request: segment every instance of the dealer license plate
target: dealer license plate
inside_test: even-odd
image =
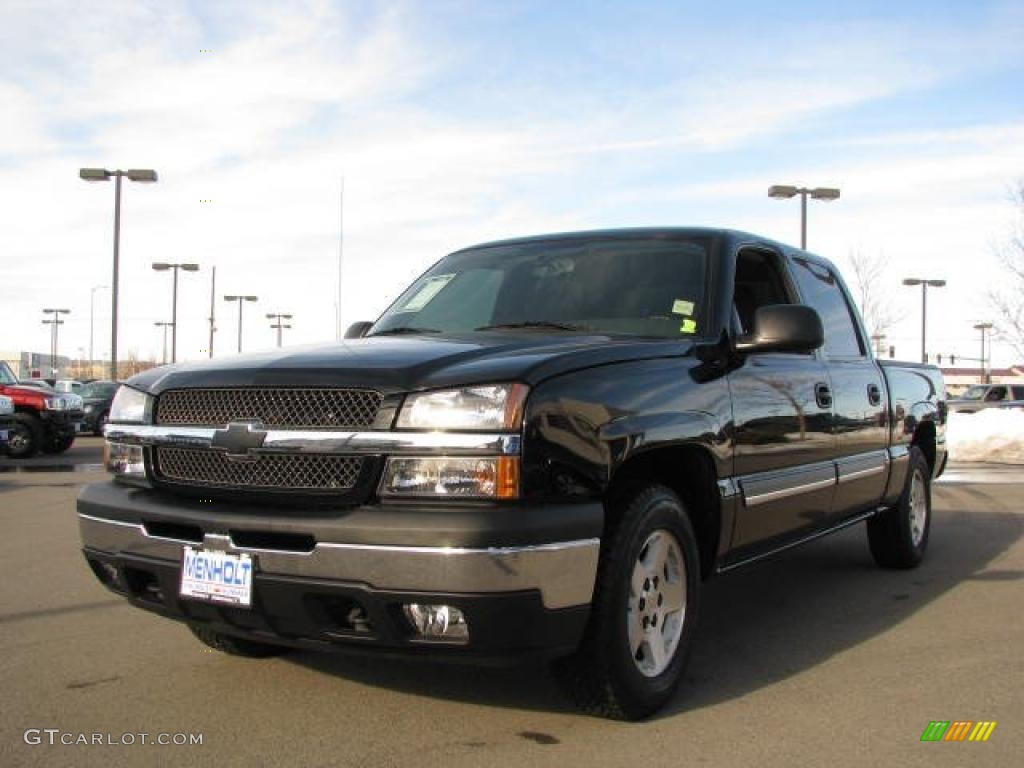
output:
[[[180,588],[180,595],[186,598],[247,608],[251,606],[254,563],[250,554],[238,554],[198,549],[186,545],[183,549]]]

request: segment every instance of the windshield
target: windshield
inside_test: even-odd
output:
[[[980,400],[988,388],[985,386],[972,386],[965,391],[960,397],[961,399],[968,400]]]
[[[85,398],[105,398],[113,395],[119,385],[114,382],[101,381],[99,382],[93,382],[83,385],[81,389],[76,393]]]
[[[564,241],[541,241],[468,250],[447,256],[412,285],[375,324],[368,334],[411,332],[461,333],[523,327],[548,332],[593,332],[669,338],[689,337],[701,332],[709,241],[703,238],[608,238]]]

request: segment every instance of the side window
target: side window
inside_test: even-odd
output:
[[[753,250],[746,250],[739,253],[737,260],[734,294],[734,305],[740,333],[750,333],[753,329],[753,320],[756,310],[763,306],[792,303],[787,293],[785,284],[775,258],[769,253]]]
[[[865,353],[859,335],[856,330],[851,311],[838,281],[829,269],[821,265],[801,257],[796,257],[792,259],[796,280],[805,302],[819,313],[823,324],[825,337],[824,350],[829,357],[862,357]]]
[[[1012,400],[1024,400],[1024,386],[1011,386],[1012,396]]]
[[[990,389],[984,398],[986,402],[997,402],[1006,399],[1006,387],[998,386]]]

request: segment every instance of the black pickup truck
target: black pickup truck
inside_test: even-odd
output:
[[[602,231],[534,237],[481,245],[450,254],[419,278],[375,323],[356,323],[341,343],[154,369],[132,378],[115,396],[106,430],[109,482],[85,487],[77,501],[85,558],[100,582],[139,607],[186,623],[200,640],[227,653],[258,656],[298,647],[483,660],[549,657],[583,708],[611,717],[642,718],[667,703],[682,676],[698,618],[703,580],[864,520],[873,559],[886,568],[912,568],[922,560],[930,536],[930,483],[946,462],[944,384],[936,367],[876,361],[849,292],[827,259],[736,231],[680,228]]]

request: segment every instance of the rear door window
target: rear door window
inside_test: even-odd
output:
[[[831,270],[825,266],[802,257],[792,258],[795,278],[805,303],[815,309],[821,317],[825,337],[823,350],[828,357],[839,358],[864,357],[865,351],[854,321],[852,312],[838,280]]]

